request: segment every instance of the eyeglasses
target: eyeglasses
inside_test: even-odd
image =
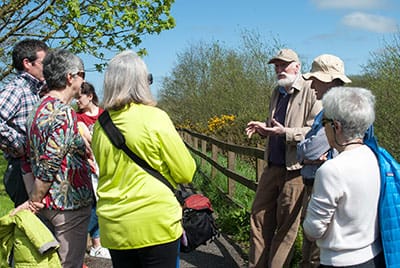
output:
[[[321,121],[322,124],[325,128],[326,123],[327,125],[328,123],[332,125],[334,120],[333,119],[323,118]]]
[[[150,74],[148,74],[148,82],[150,86],[153,82],[153,76],[150,72]]]
[[[83,71],[79,71],[75,73],[70,74],[74,76],[76,75],[80,76],[84,81],[85,77],[85,72]]]

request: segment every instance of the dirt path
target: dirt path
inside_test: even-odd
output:
[[[242,268],[247,267],[246,261],[242,257],[242,252],[221,235],[221,236],[211,243],[201,246],[194,251],[189,253],[181,253],[180,268],[193,268],[197,267],[202,268]],[[111,260],[99,258],[94,258],[87,255],[85,259],[85,264],[90,268],[112,268]]]

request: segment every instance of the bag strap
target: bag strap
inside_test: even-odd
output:
[[[145,161],[138,156],[128,148],[125,142],[125,138],[117,127],[116,127],[109,114],[106,110],[99,116],[98,120],[101,126],[104,130],[111,142],[116,148],[121,149],[137,164],[154,177],[162,182],[175,194],[175,189],[167,179],[159,172],[153,168]]]

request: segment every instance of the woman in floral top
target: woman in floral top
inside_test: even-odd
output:
[[[90,168],[88,160],[88,152],[83,139],[79,133],[77,125],[77,115],[70,105],[71,100],[77,96],[84,81],[84,68],[81,59],[66,50],[54,50],[47,55],[43,62],[44,76],[50,89],[34,109],[27,121],[28,144],[27,153],[34,179],[29,201],[21,205],[22,207],[38,213],[49,221],[57,239],[60,243],[59,253],[63,267],[82,267],[86,245],[87,231],[93,199],[93,191],[90,176]]]

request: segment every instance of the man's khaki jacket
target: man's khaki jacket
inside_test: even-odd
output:
[[[285,120],[286,136],[286,150],[285,154],[286,158],[286,166],[287,170],[297,170],[301,168],[301,166],[297,160],[297,143],[305,138],[306,133],[310,130],[315,117],[322,109],[322,105],[321,101],[317,100],[315,92],[311,87],[311,81],[307,81],[300,75],[294,83],[292,87],[293,91],[289,100],[286,112]],[[271,96],[269,110],[269,118],[273,118],[279,96],[279,87],[276,87],[273,91]],[[265,160],[268,161],[268,140],[267,138],[265,154]]]

